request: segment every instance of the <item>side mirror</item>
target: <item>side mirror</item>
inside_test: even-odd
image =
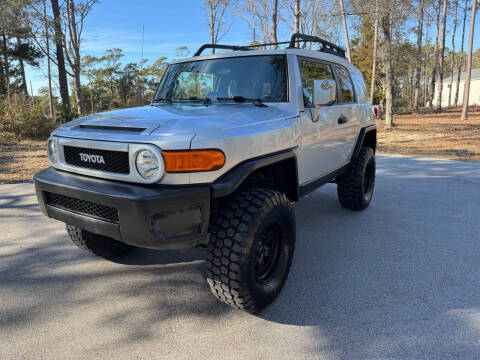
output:
[[[332,78],[328,80],[314,80],[314,106],[328,106],[333,104],[336,100],[336,82]]]

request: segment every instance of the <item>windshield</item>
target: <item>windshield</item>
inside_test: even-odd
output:
[[[287,102],[286,80],[286,60],[284,55],[263,56],[253,56],[226,58],[178,63],[170,65],[163,76],[154,98],[153,102],[164,101],[172,101],[208,99],[212,101],[240,96],[245,98],[258,99],[265,102]]]

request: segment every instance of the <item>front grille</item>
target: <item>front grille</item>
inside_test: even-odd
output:
[[[93,217],[98,219],[115,223],[119,222],[118,214],[118,210],[113,207],[96,204],[88,201],[77,199],[68,196],[47,192],[46,193],[46,201],[48,205],[62,209],[68,210],[76,213]]]
[[[64,157],[66,163],[73,166],[122,174],[129,174],[130,170],[129,163],[129,156],[128,152],[107,150],[94,149],[71,146],[64,146]],[[87,155],[96,155],[92,157],[88,157]],[[82,155],[84,159],[82,161]]]

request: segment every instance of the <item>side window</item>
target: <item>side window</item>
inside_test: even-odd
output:
[[[341,103],[350,103],[355,102],[354,92],[353,88],[353,84],[348,70],[342,67],[335,67],[338,82],[340,89],[341,99]]]
[[[300,60],[299,65],[301,76],[303,90],[304,106],[307,107],[313,107],[313,90],[314,80],[333,79],[333,76],[331,68],[329,65],[315,62]]]

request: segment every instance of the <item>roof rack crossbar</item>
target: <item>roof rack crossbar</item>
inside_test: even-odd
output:
[[[206,49],[225,49],[237,51],[245,51],[250,49],[246,46],[227,45],[217,44],[204,44],[195,52],[194,57],[198,56]]]
[[[258,47],[270,46],[277,45],[288,44],[291,42],[287,41],[283,41],[285,42],[275,42],[271,43],[257,44],[246,45],[245,47],[251,48]]]
[[[317,50],[319,51],[335,55],[346,59],[345,51],[344,49],[330,42],[315,36],[308,35],[299,33],[294,33],[291,38],[290,41],[260,44],[256,44],[241,46],[233,45],[211,44],[203,44],[195,53],[193,57],[200,56],[202,52],[206,49],[226,49],[236,51],[247,51],[253,48],[271,46],[277,45],[288,44],[288,48],[295,48],[295,44],[301,42],[307,42],[318,43],[322,46]]]
[[[261,44],[254,44],[241,46],[233,45],[211,44],[205,44],[200,47],[194,55],[194,56],[198,56],[206,49],[212,48],[219,49],[227,49],[237,51],[244,51],[251,50],[251,48],[262,47],[278,45],[285,44],[290,44],[289,40],[284,42],[269,43]]]
[[[344,49],[328,41],[315,36],[308,35],[299,33],[294,33],[291,38],[288,48],[295,48],[295,44],[299,42],[313,42],[321,44],[321,47],[317,50],[324,52],[339,56],[346,59],[345,51]]]

